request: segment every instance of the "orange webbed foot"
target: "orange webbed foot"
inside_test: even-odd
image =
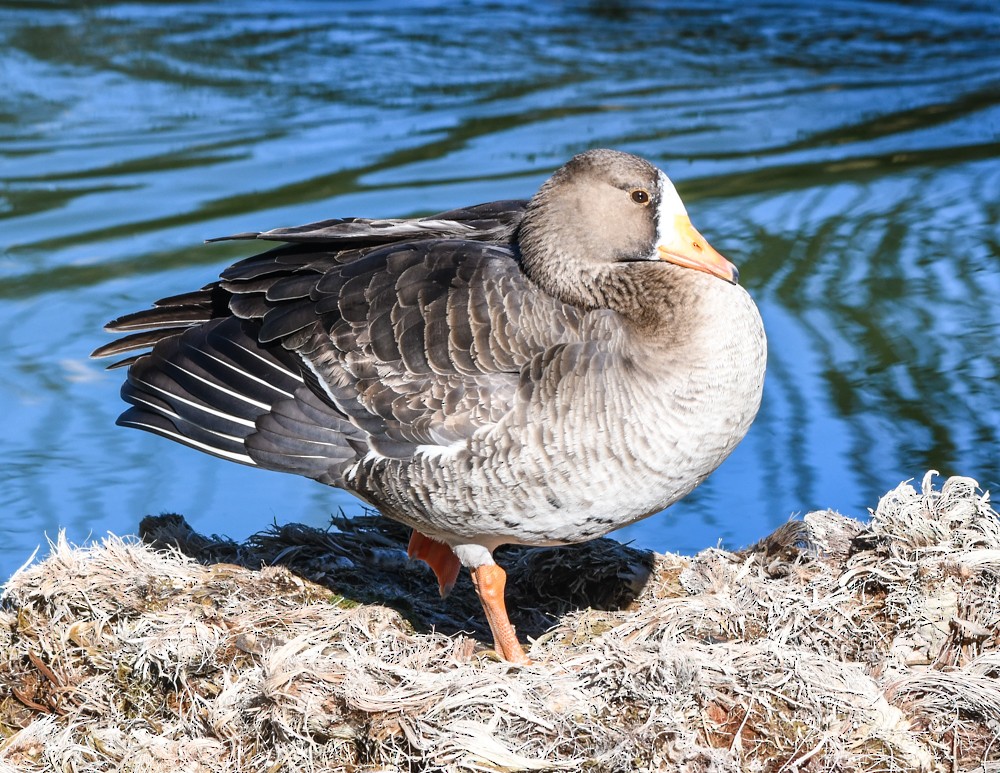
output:
[[[506,574],[502,568],[495,564],[485,564],[471,570],[473,583],[481,602],[494,637],[496,650],[504,660],[517,665],[530,665],[531,661],[524,651],[509,620],[506,609],[504,596],[506,579]]]
[[[446,597],[454,586],[461,568],[461,563],[449,545],[426,536],[418,531],[414,530],[411,535],[407,550],[409,558],[422,560],[430,566],[438,579],[440,596]]]

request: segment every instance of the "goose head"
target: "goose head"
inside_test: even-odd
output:
[[[548,292],[562,301],[587,308],[615,308],[623,287],[632,287],[637,264],[664,264],[712,276],[732,284],[738,283],[738,269],[711,246],[692,224],[682,200],[666,174],[645,160],[623,152],[601,149],[580,153],[555,172],[529,201],[518,235],[522,263],[528,276]],[[684,278],[673,270],[663,275],[664,280]],[[638,273],[647,276],[649,271],[638,269]]]

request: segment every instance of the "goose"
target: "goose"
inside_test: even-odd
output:
[[[216,281],[111,321],[106,330],[124,335],[93,352],[95,357],[130,354],[108,368],[128,367],[121,395],[130,406],[116,423],[154,433],[233,462],[297,474],[346,490],[413,530],[408,555],[428,562],[445,596],[464,566],[469,569],[500,657],[516,665],[531,663],[507,617],[504,572],[492,557],[500,544],[547,546],[587,541],[658,512],[687,495],[721,464],[745,435],[760,406],[767,347],[761,317],[732,265],[696,231],[673,184],[664,173],[641,157],[601,148],[576,155],[544,182],[531,199],[496,201],[412,219],[345,218],[224,237],[281,243],[225,269]]]

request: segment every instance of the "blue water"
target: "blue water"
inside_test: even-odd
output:
[[[976,477],[985,488],[1000,485],[1000,13],[992,2],[901,4],[887,2],[650,4],[464,4],[250,3],[19,4],[0,11],[0,329],[0,400],[5,418],[0,446],[0,580],[63,528],[73,542],[132,532],[146,513],[181,512],[199,530],[242,538],[277,521],[326,525],[331,513],[361,509],[350,496],[306,480],[239,467],[115,425],[121,372],[105,373],[87,354],[107,339],[102,323],[157,298],[201,286],[248,249],[246,245],[203,245],[204,238],[341,216],[410,216],[492,199],[529,196],[552,169],[583,148],[610,146],[647,156],[672,175],[699,229],[737,264],[764,317],[771,348],[763,409],[748,438],[718,472],[685,502],[618,534],[644,547],[680,551],[753,542],[796,513],[827,506],[862,517],[884,491],[928,468]]]

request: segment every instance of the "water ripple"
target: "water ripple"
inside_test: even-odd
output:
[[[107,528],[130,531],[141,515],[170,507],[207,520],[198,527],[222,532],[253,520],[317,518],[349,500],[292,478],[252,474],[113,426],[116,386],[85,355],[100,342],[102,321],[161,296],[202,284],[244,247],[198,244],[203,238],[336,216],[428,213],[480,200],[526,196],[574,151],[609,145],[645,155],[669,169],[702,232],[739,262],[748,286],[760,301],[771,340],[770,368],[762,416],[738,453],[689,500],[623,535],[655,548],[694,549],[717,541],[750,542],[794,511],[825,505],[860,514],[885,488],[930,466],[998,484],[1000,281],[1000,16],[990,2],[935,5],[853,0],[821,4],[709,2],[667,9],[658,3],[573,3],[540,11],[536,3],[296,3],[294,13],[253,0],[247,3],[24,4],[0,9],[0,69],[8,86],[0,112],[0,350],[6,354],[0,396],[11,412],[0,475],[7,552],[0,553],[0,573],[19,564],[42,532],[66,525],[78,539]]]

